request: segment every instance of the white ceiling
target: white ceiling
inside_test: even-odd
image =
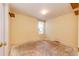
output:
[[[73,11],[70,5],[71,4],[65,3],[13,3],[11,4],[10,5],[11,9],[17,12],[18,12],[28,15],[35,17],[41,20],[44,20],[57,17],[58,16],[59,16],[69,13]],[[49,12],[45,15],[43,15],[39,12],[42,11],[44,9],[48,11]]]

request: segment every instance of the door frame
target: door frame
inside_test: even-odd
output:
[[[4,20],[4,42],[6,43],[5,47],[4,56],[8,56],[9,52],[9,17],[8,16],[9,10],[8,6],[9,7],[7,3],[2,3],[3,5],[3,9],[4,13],[3,14],[4,18],[3,16]]]

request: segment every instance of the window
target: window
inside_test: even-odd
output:
[[[38,21],[38,33],[40,34],[44,34],[44,26],[45,24],[44,23],[46,22],[42,21]]]

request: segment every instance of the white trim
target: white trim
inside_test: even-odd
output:
[[[79,0],[0,0],[1,3],[78,3],[79,1]]]
[[[8,48],[9,44],[8,45],[9,41],[9,25],[8,12],[8,4],[3,4],[4,8],[4,42],[6,43],[5,50],[5,55],[8,55],[9,50],[8,52],[9,48],[8,50],[9,46]]]

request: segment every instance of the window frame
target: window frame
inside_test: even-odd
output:
[[[38,20],[37,28],[38,28],[38,34],[45,34],[45,21],[43,20]],[[39,27],[39,22],[43,22],[44,23],[43,28],[43,33],[40,33],[39,30],[40,32]]]

